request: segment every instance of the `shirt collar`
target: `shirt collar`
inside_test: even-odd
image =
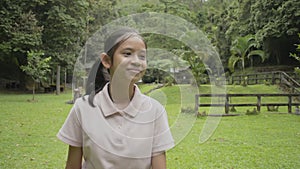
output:
[[[135,85],[135,88],[134,95],[128,106],[122,110],[117,108],[111,99],[109,95],[108,88],[108,83],[107,83],[100,92],[96,95],[95,99],[96,103],[102,111],[103,115],[106,117],[114,114],[119,112],[120,113],[125,113],[133,117],[134,117],[138,114],[143,103],[145,99],[145,97],[140,91],[137,85]]]

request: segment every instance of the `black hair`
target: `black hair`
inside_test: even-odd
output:
[[[104,67],[100,58],[101,57],[98,57],[93,65],[90,70],[87,81],[86,86],[86,94],[84,95],[89,95],[88,97],[88,101],[91,106],[95,107],[93,101],[96,94],[101,91],[106,84],[110,80],[110,76],[109,71]],[[122,43],[128,39],[133,36],[137,36],[143,40],[145,44],[146,48],[147,48],[146,42],[144,40],[139,34],[136,30],[129,28],[121,28],[110,35],[105,42],[104,47],[104,51],[111,59],[112,64],[113,62],[113,58],[114,54],[117,49]]]

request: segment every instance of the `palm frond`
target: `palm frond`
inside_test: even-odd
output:
[[[266,58],[267,60],[267,56],[263,50],[252,50],[252,52],[251,50],[247,56],[248,60],[250,57],[256,56],[260,56],[260,57],[262,60],[263,63]]]
[[[234,69],[236,64],[240,59],[240,57],[235,56],[237,55],[232,55],[229,59],[228,63],[228,67],[231,72],[234,72]]]

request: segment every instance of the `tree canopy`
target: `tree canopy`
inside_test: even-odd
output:
[[[82,48],[93,44],[86,43],[86,40],[100,28],[104,25],[116,19],[133,14],[147,12],[154,12],[168,14],[178,16],[195,25],[205,33],[211,43],[217,50],[225,68],[229,66],[234,54],[232,49],[237,46],[237,42],[245,37],[253,35],[251,42],[256,44],[255,48],[251,48],[253,56],[261,56],[245,60],[244,66],[262,66],[262,60],[264,60],[264,65],[288,65],[299,64],[293,57],[289,57],[289,53],[295,53],[297,52],[294,44],[299,44],[299,40],[298,36],[300,25],[300,1],[296,0],[196,0],[189,1],[179,0],[147,0],[143,1],[133,0],[39,0],[32,1],[26,0],[19,1],[15,0],[1,0],[0,6],[0,78],[13,79],[25,83],[25,75],[19,67],[27,65],[27,52],[32,50],[35,51],[41,51],[45,54],[41,58],[51,57],[49,64],[53,73],[58,75],[55,81],[60,81],[59,72],[68,69],[72,71],[74,63]],[[200,63],[195,65],[195,61],[202,62],[193,52],[180,42],[161,36],[146,35],[146,39],[155,46],[162,47],[170,52],[177,51],[176,55],[186,59],[189,63],[194,73],[198,76],[200,76],[198,72],[203,72],[203,65]],[[97,55],[92,51],[84,51],[88,54]]]

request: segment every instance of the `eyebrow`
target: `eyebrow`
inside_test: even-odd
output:
[[[133,51],[134,51],[134,48],[131,48],[130,47],[122,49],[122,51],[128,50]],[[139,50],[139,52],[143,52],[146,53],[146,49],[143,49]]]

